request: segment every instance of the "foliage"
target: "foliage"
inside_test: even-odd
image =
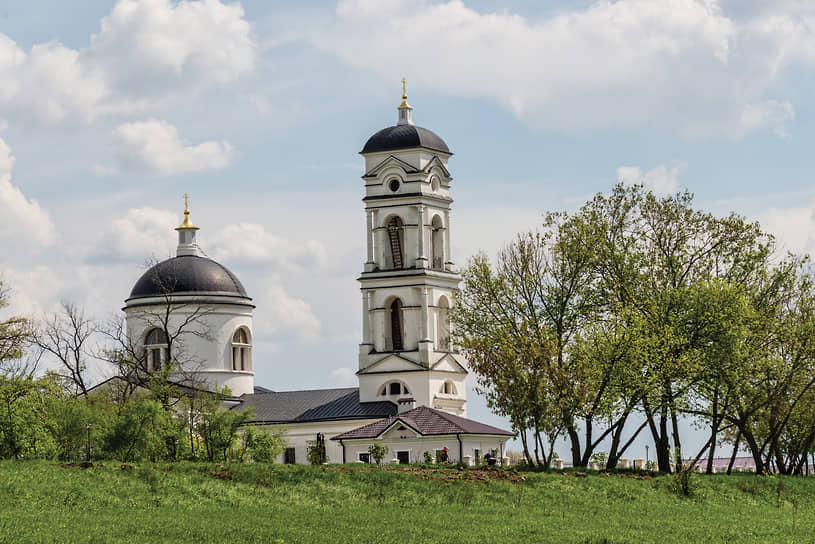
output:
[[[30,338],[32,330],[31,323],[26,317],[14,316],[0,321],[0,373],[6,373],[15,369],[10,366],[13,361],[22,359],[25,346]],[[8,290],[0,279],[0,310],[8,306]]]
[[[608,457],[607,453],[603,451],[599,451],[601,452],[596,452],[591,455],[590,461],[598,464],[599,468],[604,468],[606,465]]]
[[[46,379],[35,379],[20,377],[7,377],[0,374],[0,459],[52,458],[58,449],[44,422],[47,418],[46,403],[53,386],[52,382]]]
[[[326,463],[327,460],[324,435],[318,432],[315,442],[308,445],[307,456],[308,461],[313,465],[320,465]]]
[[[206,460],[211,461],[219,459],[227,462],[229,450],[232,446],[240,427],[254,416],[254,410],[239,411],[223,409],[219,409],[219,405],[222,399],[230,395],[229,390],[225,389],[208,397],[203,414],[201,414],[197,429],[204,443]]]
[[[257,463],[274,463],[275,461],[284,450],[286,446],[284,428],[276,428],[272,430],[256,430],[248,426],[242,434],[243,448],[239,461],[244,461],[244,453],[248,454],[247,459]]]
[[[690,416],[708,428],[709,440],[696,459],[706,454],[711,461],[721,440],[750,448],[758,468],[771,467],[782,473],[802,473],[815,444],[813,425],[815,394],[815,280],[805,258],[774,256],[774,238],[736,214],[720,217],[695,209],[689,192],[658,196],[640,187],[616,186],[609,195],[597,194],[575,213],[548,213],[539,231],[519,235],[499,254],[494,264],[482,254],[471,258],[452,315],[460,344],[492,409],[509,418],[522,443],[526,463],[546,466],[552,459],[552,444],[563,433],[569,439],[573,466],[586,466],[599,442],[609,439],[607,467],[612,468],[641,431],[650,432],[659,469],[668,472],[673,463],[680,469],[683,461],[680,418]],[[646,420],[634,429],[628,422],[634,412],[642,413]]]
[[[432,464],[434,459],[433,454],[429,451],[424,451],[423,454],[424,463],[427,464]]]
[[[388,447],[383,445],[379,443],[374,443],[368,448],[368,452],[375,462],[379,465],[387,454],[388,452]]]
[[[146,394],[135,395],[122,407],[113,424],[110,433],[105,437],[104,448],[112,456],[123,461],[131,461],[145,459],[156,461],[167,457],[166,438],[171,433],[172,425],[171,417],[158,401]]]

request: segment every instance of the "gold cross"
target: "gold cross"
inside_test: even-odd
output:
[[[188,202],[189,196],[186,192],[184,195],[185,205],[185,211],[188,211]]]
[[[406,98],[406,79],[404,76],[401,81],[402,82],[403,92],[403,98]]]

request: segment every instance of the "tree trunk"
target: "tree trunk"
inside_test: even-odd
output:
[[[738,430],[734,444],[733,450],[728,466],[727,470],[727,474],[730,475],[738,452],[739,444],[741,437],[741,432],[742,431]]]

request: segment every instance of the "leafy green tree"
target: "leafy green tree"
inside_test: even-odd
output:
[[[15,376],[9,377],[0,375],[0,458],[22,459],[31,458],[51,458],[57,453],[57,447],[44,422],[47,416],[46,401],[54,386],[52,382],[46,379],[35,379]]]
[[[142,459],[149,459],[153,461],[166,458],[166,437],[168,428],[171,424],[168,414],[159,402],[146,393],[133,395],[121,408],[111,427],[109,434],[105,437],[104,444],[105,451],[115,458],[124,461],[132,461]]]
[[[198,421],[197,430],[204,444],[206,460],[211,461],[218,459],[227,460],[230,449],[235,441],[240,427],[254,416],[254,410],[239,411],[220,408],[220,402],[230,394],[227,388],[209,396]]]
[[[0,373],[9,373],[14,370],[11,366],[13,362],[22,359],[24,348],[31,336],[32,329],[30,320],[26,318],[18,316],[13,316],[0,322]],[[8,290],[0,279],[0,310],[8,306]],[[30,376],[33,373],[25,370],[32,370],[23,368],[22,374],[26,374]]]
[[[259,463],[274,463],[286,447],[285,436],[285,429],[280,427],[269,430],[255,430],[251,427],[247,427],[242,434],[242,441],[243,439],[241,454],[239,458],[240,461],[249,460]]]
[[[374,460],[379,466],[388,452],[388,447],[383,445],[379,443],[374,443],[369,446],[368,451],[369,454]]]

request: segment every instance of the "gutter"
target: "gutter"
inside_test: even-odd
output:
[[[339,440],[341,447],[342,445],[342,451],[343,457],[342,455],[343,463],[344,464],[346,464],[346,449],[342,439]]]
[[[461,438],[461,433],[457,433],[456,436],[459,443],[459,462],[463,464],[463,444]]]

